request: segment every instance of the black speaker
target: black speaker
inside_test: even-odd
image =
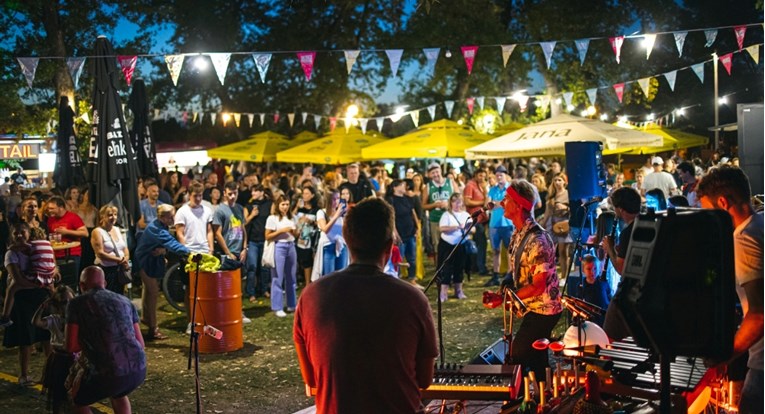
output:
[[[730,216],[722,210],[671,209],[659,215],[650,213],[638,217],[635,221],[625,261],[621,288],[613,300],[626,325],[639,345],[668,356],[688,356],[709,357],[724,361],[731,355],[735,325],[734,318],[735,301],[733,239],[733,228]]]
[[[471,364],[476,364],[499,365],[503,364],[504,362],[507,351],[507,346],[502,338],[500,338],[482,352],[471,361]]]
[[[737,126],[738,140],[738,155],[740,159],[740,167],[746,174],[749,178],[752,194],[763,194],[763,179],[764,169],[763,158],[764,150],[763,146],[764,137],[763,104],[739,104],[737,107],[738,122]]]
[[[568,176],[568,188],[569,198],[573,200],[591,199],[593,197],[604,196],[606,185],[606,178],[605,169],[602,162],[602,144],[599,142],[577,141],[579,142],[565,142],[566,168],[566,172]]]

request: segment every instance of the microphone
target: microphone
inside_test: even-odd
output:
[[[605,314],[605,312],[602,308],[598,306],[581,299],[573,297],[568,297],[567,295],[567,299],[574,302],[576,306],[590,313],[595,314],[601,316]]]
[[[561,301],[561,303],[564,307],[570,311],[573,317],[577,317],[577,316],[581,317],[586,320],[590,319],[592,315],[585,310],[577,306],[574,301],[572,301],[570,297],[566,297],[564,296]]]
[[[604,198],[600,196],[595,196],[597,197],[594,197],[588,201],[584,202],[586,201],[582,200],[583,204],[582,208],[583,207],[589,207],[590,205],[600,203]]]
[[[202,260],[202,254],[200,253],[192,253],[190,257],[191,261],[195,263],[200,263]]]
[[[476,220],[480,215],[484,214],[488,211],[492,210],[494,208],[495,204],[494,202],[488,202],[486,206],[478,209],[471,214],[471,219]]]

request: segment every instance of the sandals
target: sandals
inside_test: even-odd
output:
[[[163,340],[169,339],[169,337],[163,334],[159,329],[155,329],[153,332],[148,334],[145,339],[148,341]]]

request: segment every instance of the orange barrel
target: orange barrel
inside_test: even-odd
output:
[[[199,334],[199,353],[220,353],[238,350],[243,348],[243,338],[241,274],[239,269],[229,271],[207,272],[200,271],[197,292],[197,305],[195,319],[195,329]],[[212,326],[223,332],[223,336],[219,340],[201,333],[205,324]],[[193,292],[196,281],[196,272],[189,272],[190,305],[194,303]]]

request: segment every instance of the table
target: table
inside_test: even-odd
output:
[[[75,268],[75,262],[70,259],[70,252],[72,248],[81,246],[80,241],[74,241],[72,242],[52,242],[51,244],[54,252],[64,251],[64,258],[55,260],[59,268],[61,275],[61,282],[72,288],[76,292],[78,291],[79,281],[78,269]]]

